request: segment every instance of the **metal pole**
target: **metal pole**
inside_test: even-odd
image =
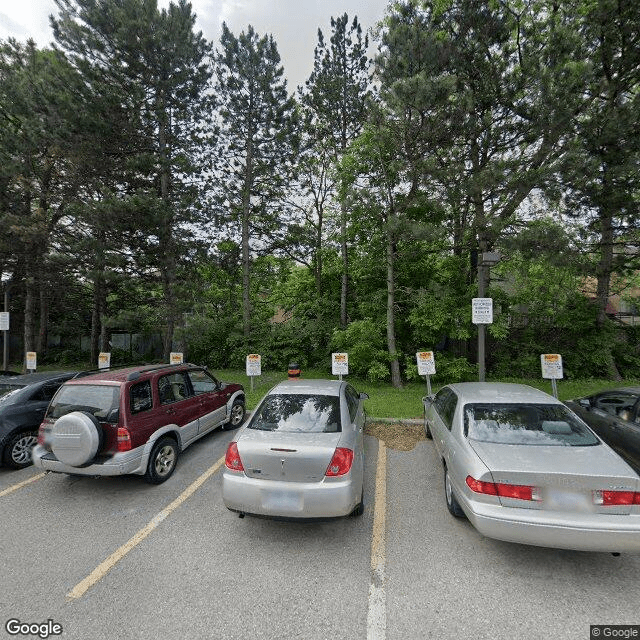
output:
[[[485,381],[485,338],[486,324],[478,324],[478,356],[479,378],[480,383]],[[478,298],[484,298],[485,292],[484,266],[481,262],[481,255],[480,253],[478,265]]]
[[[430,396],[432,395],[432,390],[430,381],[430,377],[431,376],[427,375],[424,377],[426,378],[427,386],[427,395]]]
[[[8,364],[9,360],[9,331],[4,330],[3,361],[3,370],[8,370],[9,366]],[[9,311],[9,293],[10,285],[6,285],[4,295],[4,311],[7,312]]]
[[[556,399],[558,398],[558,394],[556,380],[555,378],[552,378],[552,389],[553,395]]]

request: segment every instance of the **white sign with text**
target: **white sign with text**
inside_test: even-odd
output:
[[[250,354],[246,356],[246,374],[248,377],[257,376],[261,376],[261,355],[257,354]]]
[[[492,298],[472,298],[472,323],[477,325],[480,324],[493,324],[493,303]]]
[[[434,355],[432,351],[426,352],[417,352],[416,355],[418,370],[418,375],[435,375],[436,372],[435,365]]]
[[[545,379],[563,379],[563,373],[562,356],[559,354],[542,354],[541,357],[542,377]]]
[[[348,353],[332,353],[332,375],[348,375]]]

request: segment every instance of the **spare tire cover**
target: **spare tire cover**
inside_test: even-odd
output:
[[[56,420],[52,429],[51,447],[53,452],[60,461],[71,466],[80,466],[92,460],[98,451],[100,440],[99,425],[97,421],[92,415],[82,412],[75,411],[65,415]]]

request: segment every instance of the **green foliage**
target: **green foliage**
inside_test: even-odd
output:
[[[347,352],[349,356],[349,373],[373,381],[389,380],[390,376],[389,365],[389,356],[385,348],[384,325],[376,324],[372,319],[364,319],[352,322],[343,330],[336,329],[333,333],[330,345],[333,352]]]

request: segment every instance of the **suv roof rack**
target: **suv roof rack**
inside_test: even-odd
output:
[[[139,371],[134,371],[127,375],[127,381],[131,381],[137,379],[144,373],[150,372],[162,369],[173,368],[171,367],[188,366],[193,367],[197,366],[190,363],[180,363],[176,364],[164,363],[166,364],[150,365]]]
[[[111,367],[107,367],[82,371],[76,374],[72,379],[76,379],[84,377],[97,373],[115,371],[132,367],[142,367],[142,371],[135,371],[128,374],[127,379],[128,381],[136,379],[144,372],[167,368],[187,365],[190,366],[197,366],[190,363],[175,364],[165,363],[161,364],[143,365],[137,364],[124,364]]]

